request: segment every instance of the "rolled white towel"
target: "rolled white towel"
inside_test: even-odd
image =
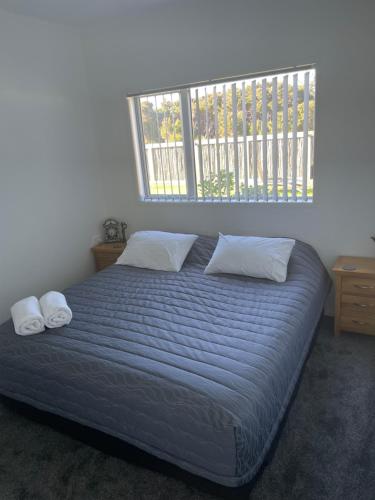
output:
[[[72,312],[67,303],[65,297],[62,293],[54,291],[50,291],[43,295],[39,300],[43,316],[44,316],[45,325],[49,328],[57,328],[69,324],[72,318]]]
[[[35,334],[43,332],[45,329],[44,318],[43,318],[39,302],[37,298],[33,296],[30,296],[19,301],[11,307],[11,313],[16,333],[23,336]]]

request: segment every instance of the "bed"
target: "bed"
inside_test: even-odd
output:
[[[203,271],[215,248],[216,238],[200,237],[195,243],[180,273],[156,271],[113,265],[65,291],[74,319],[69,326],[30,337],[16,336],[11,321],[0,326],[0,394],[107,433],[195,474],[225,486],[236,487],[249,482],[258,471],[275,437],[303,367],[330,285],[329,276],[312,246],[297,241],[292,253],[286,283],[229,275],[204,275]]]

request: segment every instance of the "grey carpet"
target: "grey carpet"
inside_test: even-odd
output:
[[[272,460],[255,484],[250,496],[251,500],[299,499],[308,500],[324,499],[375,500],[375,338],[345,333],[340,338],[334,338],[332,320],[325,318],[321,325],[317,340],[306,366],[296,398],[291,408]],[[0,500],[61,500],[162,499],[181,500],[185,499],[206,500],[216,498],[187,483],[143,468],[106,454],[50,427],[26,418],[16,410],[0,404]]]

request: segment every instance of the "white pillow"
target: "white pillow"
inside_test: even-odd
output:
[[[157,231],[141,231],[133,234],[130,238],[124,251],[115,264],[127,265],[136,267],[167,271],[180,271],[187,255],[198,236],[187,234],[172,233]]]
[[[205,270],[205,274],[220,273],[224,273],[244,275],[259,278],[265,278],[279,282],[284,282],[286,279],[288,262],[293,248],[295,244],[295,240],[284,238],[273,238],[251,237],[224,235],[220,234],[218,242],[212,257]]]

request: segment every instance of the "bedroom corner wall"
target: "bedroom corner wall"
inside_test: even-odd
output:
[[[90,251],[91,239],[98,231],[98,225],[104,212],[100,194],[100,172],[95,149],[90,101],[80,38],[72,29],[8,13],[0,9],[0,276],[0,323],[9,317],[9,307],[15,301],[29,294],[39,295],[50,289],[60,289],[89,275],[94,270]]]

